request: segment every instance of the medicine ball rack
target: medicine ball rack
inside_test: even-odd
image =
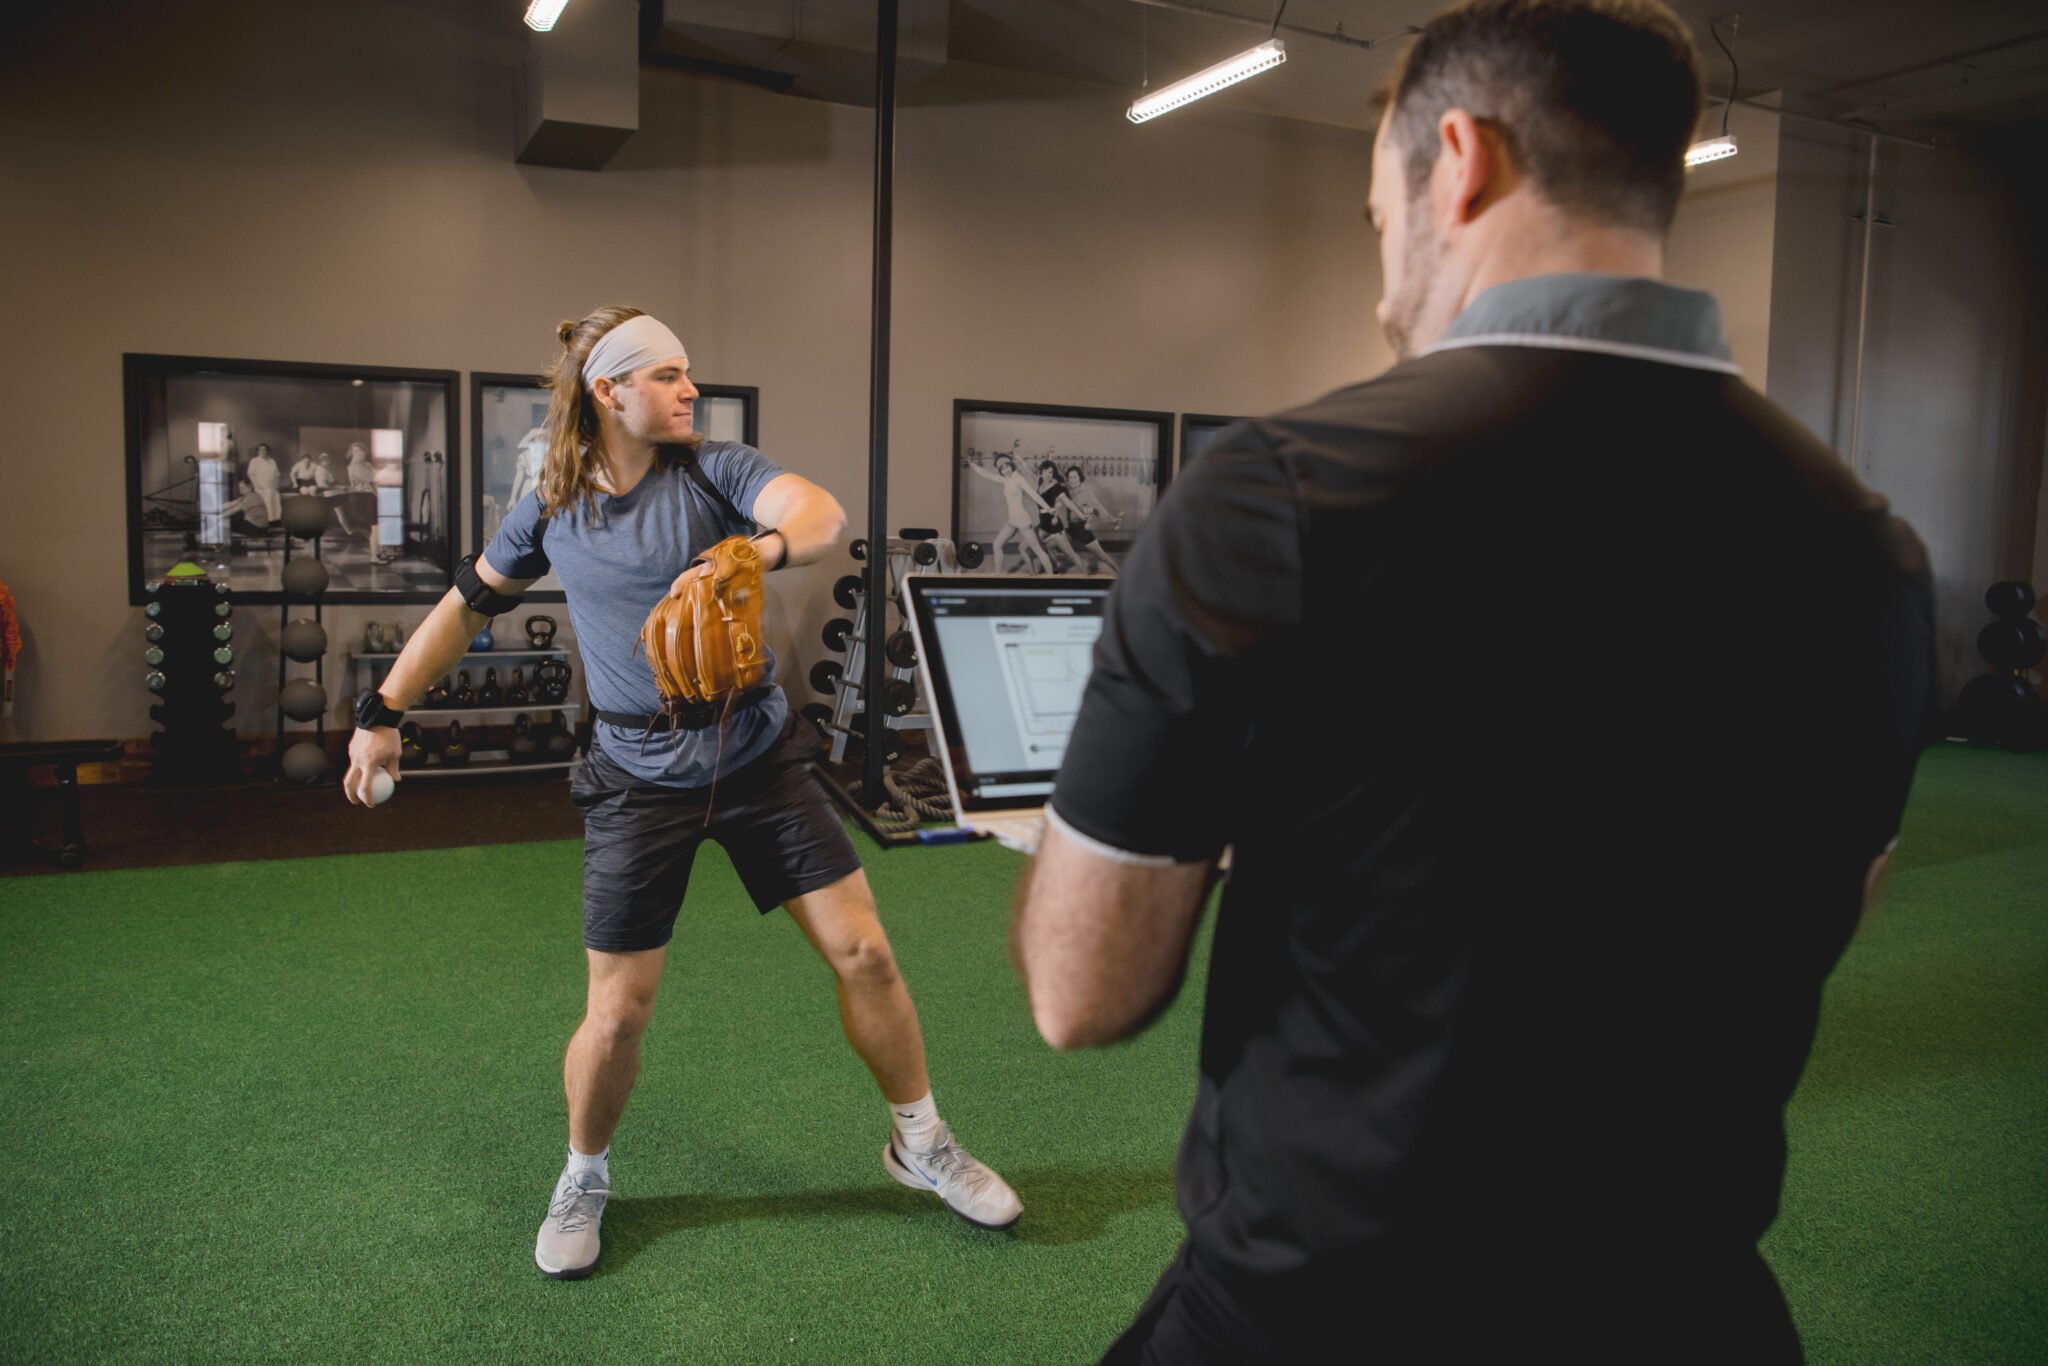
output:
[[[286,601],[280,605],[280,637],[276,731],[277,782],[290,786],[312,786],[328,776],[333,766],[326,748],[325,721],[329,703],[324,684],[326,637],[323,618],[324,598],[329,579],[322,557],[322,542],[329,514],[324,501],[314,495],[297,494],[284,499],[283,582]],[[293,607],[312,604],[311,622],[316,629],[318,649],[308,659],[284,649],[284,635],[291,628]],[[286,723],[288,719],[314,722],[314,738],[286,745]],[[293,568],[293,552],[296,541],[310,541],[312,570]],[[313,665],[312,679],[287,680],[288,662],[294,658]]]

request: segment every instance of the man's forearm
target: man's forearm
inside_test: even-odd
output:
[[[469,645],[490,618],[469,609],[453,588],[414,631],[400,655],[378,688],[388,705],[401,710],[413,707],[433,682],[451,671],[468,651]]]
[[[803,500],[773,529],[781,535],[787,550],[786,557],[776,566],[806,564],[816,561],[837,547],[846,525],[846,515],[837,500],[828,496]]]

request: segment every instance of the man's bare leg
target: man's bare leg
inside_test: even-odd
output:
[[[913,1002],[899,973],[863,871],[857,870],[835,884],[786,901],[785,908],[835,975],[841,1020],[847,1038],[875,1078],[892,1115],[892,1135],[882,1154],[885,1170],[902,1185],[936,1195],[959,1216],[984,1228],[1005,1228],[1017,1222],[1023,1204],[999,1175],[961,1148],[938,1115],[927,1072],[921,1029]]]
[[[906,1104],[928,1095],[930,1088],[920,1024],[912,1000],[900,974],[863,871],[857,870],[838,882],[786,901],[785,908],[835,976],[840,1016],[847,1039],[872,1073],[886,1100],[893,1104]]]
[[[586,1015],[567,1047],[563,1069],[572,1149],[537,1236],[535,1258],[540,1271],[553,1279],[574,1280],[591,1275],[600,1254],[599,1226],[610,1189],[608,1149],[638,1073],[641,1035],[651,1016],[665,957],[665,948],[632,953],[607,953],[587,949],[589,976]]]
[[[607,1150],[638,1073],[641,1037],[651,1016],[665,960],[665,947],[633,953],[609,953],[588,949],[589,979],[586,1015],[569,1044],[563,1065],[571,1145],[576,1151],[594,1155]]]

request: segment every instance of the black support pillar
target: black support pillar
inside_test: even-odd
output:
[[[867,524],[866,599],[868,603],[861,702],[866,728],[861,799],[872,810],[887,800],[882,780],[888,711],[882,699],[888,668],[883,646],[888,632],[889,573],[887,496],[891,314],[891,280],[895,91],[898,26],[897,0],[879,0],[876,49],[876,105],[869,504]]]

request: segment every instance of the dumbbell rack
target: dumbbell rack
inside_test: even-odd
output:
[[[820,723],[829,737],[831,762],[843,763],[854,740],[865,736],[854,725],[861,708],[862,680],[866,678],[867,593],[855,588],[855,615],[849,628],[828,623],[828,647],[835,637],[848,654],[844,667],[828,660],[812,671],[813,686],[828,682],[833,697],[830,716]],[[902,622],[902,582],[913,566],[926,567],[939,561],[936,542],[891,537],[886,543],[890,597]],[[905,664],[892,657],[886,674],[892,683],[901,682],[910,688],[911,704],[905,713],[883,715],[884,728],[896,731],[927,730],[932,722],[917,684],[914,654]],[[907,631],[907,624],[899,624],[899,631]]]
[[[199,574],[146,583],[144,659],[149,668],[144,681],[157,698],[148,715],[164,727],[150,736],[156,754],[148,786],[182,788],[229,785],[242,779],[234,733],[224,727],[236,708],[224,695],[234,682],[233,671],[216,658],[216,652],[225,652],[232,663],[232,598],[230,585]]]

